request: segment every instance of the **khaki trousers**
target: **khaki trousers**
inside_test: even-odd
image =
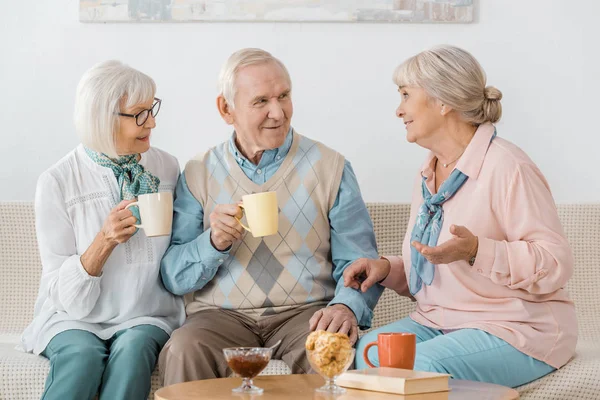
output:
[[[261,317],[256,320],[238,311],[225,309],[215,309],[203,310],[189,316],[182,327],[174,331],[159,356],[159,370],[165,386],[188,381],[223,377],[227,377],[231,374],[221,350],[228,347],[269,347],[281,339],[282,343],[275,350],[271,359],[282,359],[290,368],[294,374],[299,374],[312,372],[305,354],[305,342],[309,332],[309,320],[317,310],[324,308],[326,304],[319,303],[285,311],[275,315]]]

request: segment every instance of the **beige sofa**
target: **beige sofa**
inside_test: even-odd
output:
[[[45,358],[23,353],[15,349],[20,333],[32,318],[33,305],[37,294],[41,269],[34,229],[34,211],[31,203],[0,203],[0,399],[40,399],[48,369],[48,362]],[[560,370],[542,379],[518,389],[523,399],[600,399],[600,204],[587,205],[567,205],[558,207],[561,220],[574,251],[576,263],[574,275],[567,287],[576,303],[579,322],[579,342],[575,358]],[[400,254],[401,241],[405,232],[409,214],[408,205],[374,203],[368,205],[374,223],[380,254]],[[375,311],[373,326],[377,327],[404,317],[413,307],[413,303],[386,289]],[[283,362],[273,360],[265,370],[264,374],[285,374],[290,372]],[[152,380],[152,394],[160,385],[156,370]]]

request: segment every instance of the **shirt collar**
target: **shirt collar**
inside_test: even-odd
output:
[[[493,135],[495,131],[495,127],[490,123],[485,123],[478,127],[471,141],[468,145],[460,159],[455,167],[456,168],[471,179],[477,179],[479,174]],[[426,160],[421,169],[422,176],[428,179],[433,175],[435,164],[435,155],[430,151]]]
[[[284,158],[288,153],[291,147],[293,140],[293,129],[294,128],[290,127],[283,145],[275,149],[265,150],[259,164],[263,164],[263,160],[278,160]],[[234,131],[229,141],[229,148],[230,152],[234,155],[239,164],[247,162],[252,164],[242,153],[238,148],[235,142],[236,132]]]

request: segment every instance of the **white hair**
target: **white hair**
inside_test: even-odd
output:
[[[283,71],[291,87],[291,81],[289,73],[284,64],[278,59],[265,50],[254,48],[247,48],[234,52],[220,70],[218,85],[219,95],[223,96],[227,103],[232,109],[235,107],[234,102],[236,91],[236,79],[238,71],[242,68],[246,66],[262,64],[272,62],[278,65]]]
[[[121,110],[121,106],[128,108],[153,99],[156,91],[156,86],[153,79],[139,71],[126,65],[119,61],[112,60],[97,64],[84,73],[77,88],[74,115],[74,120],[77,133],[84,146],[113,158],[118,157],[116,146],[116,135],[120,127],[118,114]]]
[[[459,112],[464,120],[474,125],[478,125],[488,122],[494,123],[501,119],[502,111],[501,103],[502,93],[493,86],[486,86],[486,74],[476,59],[467,51],[457,47],[448,45],[442,45],[422,52],[410,58],[397,67],[392,78],[398,86],[416,86],[425,90],[429,96],[439,100]]]

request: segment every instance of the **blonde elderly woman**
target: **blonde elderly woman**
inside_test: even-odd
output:
[[[21,338],[25,350],[50,359],[50,370],[42,399],[91,399],[99,392],[99,399],[146,399],[150,389],[150,378],[160,351],[170,335],[184,320],[183,301],[165,290],[159,276],[160,261],[169,244],[169,236],[147,238],[142,230],[135,232],[136,217],[125,206],[140,194],[173,190],[178,179],[179,169],[177,160],[166,152],[150,147],[150,137],[161,102],[155,98],[155,83],[150,77],[117,61],[108,61],[95,66],[85,73],[78,86],[75,110],[75,121],[82,143],[39,177],[35,197],[36,229],[43,269],[33,320]]]
[[[401,257],[394,256],[359,260],[344,271],[345,285],[364,291],[378,283],[416,300],[416,310],[406,318],[371,332],[359,341],[357,355],[357,368],[367,367],[362,356],[364,348],[380,332],[414,332],[417,339],[416,370],[450,373],[454,378],[489,382],[515,387],[537,379],[566,364],[573,355],[577,339],[577,324],[573,302],[563,288],[573,272],[573,256],[560,223],[548,183],[536,165],[520,148],[499,136],[494,125],[501,117],[501,91],[486,85],[485,73],[472,55],[457,47],[443,46],[419,53],[396,68],[394,78],[402,100],[395,114],[403,119],[407,132],[407,140],[431,151],[415,180],[410,219]],[[377,365],[377,351],[369,351],[369,358]]]

